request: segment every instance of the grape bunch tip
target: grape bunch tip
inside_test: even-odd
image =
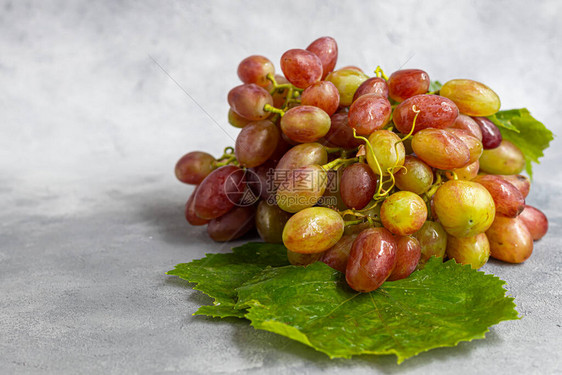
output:
[[[370,292],[386,282],[406,278],[432,257],[449,258],[478,270],[490,257],[512,263],[521,263],[531,256],[534,242],[544,236],[548,228],[548,219],[539,209],[525,204],[531,183],[523,174],[525,156],[517,146],[502,137],[501,130],[488,118],[500,110],[500,99],[494,91],[482,83],[467,79],[453,79],[431,92],[429,74],[421,69],[402,69],[387,76],[379,66],[372,77],[353,65],[337,69],[338,45],[332,37],[320,37],[304,49],[290,49],[282,55],[278,73],[270,59],[257,55],[249,56],[239,64],[237,72],[242,83],[228,93],[228,122],[240,130],[234,145],[217,158],[200,150],[186,154],[176,164],[175,173],[179,181],[196,186],[185,206],[185,217],[191,225],[207,225],[208,236],[219,242],[235,240],[255,228],[264,242],[285,244],[291,264],[304,266],[320,261],[343,273],[350,287],[360,292]]]

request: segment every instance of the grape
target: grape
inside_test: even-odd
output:
[[[228,114],[228,122],[233,126],[238,128],[242,128],[252,121],[245,118],[239,115],[231,109],[229,109]]]
[[[259,166],[268,160],[275,150],[280,138],[279,128],[270,121],[264,120],[257,122],[253,122],[249,124],[242,129],[237,137],[235,145],[235,154],[237,159],[241,166],[248,168]]]
[[[355,93],[353,97],[353,103],[361,96],[368,94],[377,94],[385,98],[389,97],[388,96],[388,86],[387,82],[383,78],[377,77],[372,77],[363,82],[358,88]]]
[[[328,208],[320,207],[311,207],[298,212],[289,219],[283,230],[283,242],[290,251],[306,254],[313,253],[320,253],[328,249],[337,243],[343,235],[344,226],[344,222],[340,215],[335,211]]]
[[[447,245],[447,234],[440,223],[433,221],[427,220],[421,228],[412,235],[419,241],[421,248],[421,255],[419,265],[422,266],[433,256],[440,258],[443,258],[445,254]]]
[[[385,199],[382,205],[380,214],[383,226],[394,234],[405,236],[411,234],[419,230],[427,219],[427,208],[425,203],[421,197],[414,193],[407,191],[400,191],[391,195]]]
[[[394,101],[401,102],[416,95],[424,94],[428,91],[430,84],[430,80],[428,75],[425,71],[418,69],[407,69],[403,70],[399,70],[395,72],[389,77],[388,84],[388,89],[389,95]]]
[[[203,180],[198,189],[194,199],[195,200],[194,207],[196,215],[201,218],[209,220],[214,219],[225,214],[233,208],[235,204],[239,202],[245,187],[244,172],[240,168],[230,165],[217,168]]]
[[[404,134],[409,134],[412,128],[414,119],[416,114],[413,110],[414,105],[420,112],[416,120],[414,133],[426,128],[437,128],[441,129],[446,128],[453,124],[458,115],[458,110],[456,105],[450,100],[438,95],[416,95],[400,103],[395,109],[393,115],[393,121],[399,131]]]
[[[284,53],[281,58],[281,68],[288,81],[298,88],[304,89],[321,79],[323,73],[322,62],[318,56],[312,52],[301,49],[291,49]]]
[[[381,128],[389,122],[392,110],[390,103],[387,99],[377,94],[365,94],[358,98],[351,106],[349,110],[349,126],[356,129],[358,135],[368,135]]]
[[[279,185],[276,195],[276,201],[278,206],[282,209],[288,212],[294,213],[315,205],[322,196],[326,188],[327,178],[326,171],[321,167],[317,165],[312,165],[292,170],[288,178]]]
[[[396,266],[387,280],[392,281],[403,279],[409,276],[417,268],[421,255],[421,246],[419,242],[415,237],[407,236],[399,236],[396,241],[397,247]]]
[[[242,82],[246,84],[254,84],[266,88],[272,83],[267,78],[268,74],[274,75],[275,71],[273,64],[270,60],[265,57],[257,55],[253,55],[246,58],[239,64],[237,73]]]
[[[351,70],[359,72],[364,74],[364,71],[360,68],[356,66],[350,65],[348,66],[342,67],[342,68],[338,70]]]
[[[195,200],[194,200],[196,193],[198,189],[198,186],[196,186],[185,205],[185,217],[189,224],[196,226],[206,225],[210,221],[208,220],[202,219],[197,216],[195,212],[195,208],[194,206]]]
[[[228,102],[231,108],[235,113],[244,118],[253,121],[265,120],[271,114],[263,109],[266,104],[273,105],[273,100],[268,91],[261,87],[254,84],[243,84],[231,89],[228,95]]]
[[[469,151],[470,158],[469,159],[469,163],[477,162],[483,151],[482,143],[477,138],[472,136],[471,133],[465,130],[452,128],[445,130],[456,136],[466,145]]]
[[[178,180],[185,183],[197,185],[201,183],[214,169],[215,158],[211,155],[205,152],[195,151],[182,156],[175,165],[175,174]]]
[[[484,150],[493,149],[497,147],[501,144],[502,138],[501,132],[497,126],[485,117],[473,117],[474,121],[476,122],[480,129],[482,136],[481,138]]]
[[[496,213],[509,217],[516,217],[522,212],[525,207],[525,199],[519,190],[513,185],[501,177],[493,175],[481,175],[472,180],[478,183],[485,187],[490,193],[494,201],[496,209]]]
[[[301,104],[317,107],[323,110],[330,116],[334,114],[338,108],[339,104],[339,93],[334,84],[328,81],[321,81],[313,84],[306,88],[301,95]]]
[[[343,201],[347,207],[359,210],[364,208],[371,200],[376,190],[377,186],[378,177],[366,163],[356,163],[349,166],[344,170],[341,183],[341,195]]]
[[[525,199],[528,195],[530,190],[530,186],[531,184],[529,178],[523,175],[518,174],[520,175],[501,175],[502,179],[503,178],[515,186],[522,194]]]
[[[354,148],[359,146],[365,142],[360,139],[354,138],[353,133],[353,129],[348,126],[348,112],[339,112],[332,115],[331,120],[331,125],[330,129],[326,135],[325,134],[325,139],[332,144],[339,147],[348,148]]]
[[[256,227],[259,235],[264,242],[271,243],[282,243],[282,235],[283,229],[286,223],[291,216],[291,214],[280,209],[277,205],[273,205],[262,199],[258,205],[255,220]]]
[[[432,169],[425,163],[419,159],[413,156],[405,156],[404,167],[395,173],[396,186],[401,190],[411,191],[412,192],[419,195],[425,193],[430,188],[433,183],[434,178]]]
[[[514,218],[505,217],[501,215],[497,215],[492,225],[486,232],[490,245],[490,252],[492,257],[496,259],[511,263],[521,263],[530,257],[533,250],[533,239],[531,234],[525,225],[524,221],[518,217]]]
[[[404,134],[398,134],[400,138],[404,139],[402,141],[402,142],[405,148],[405,151],[406,155],[410,155],[414,153],[414,152],[411,146],[412,137],[405,138],[406,135]]]
[[[340,98],[340,106],[349,106],[353,101],[354,94],[360,85],[370,77],[359,71],[348,69],[341,69],[330,73],[326,78],[326,80],[331,82],[335,85],[339,92]]]
[[[336,64],[338,56],[338,49],[336,41],[331,37],[326,36],[317,39],[310,44],[306,49],[311,52],[318,56],[320,60],[322,65],[322,69],[323,73],[321,78],[324,79],[334,68]]]
[[[392,174],[396,169],[404,164],[405,156],[405,149],[399,137],[394,133],[387,130],[377,130],[371,134],[368,139],[372,147],[381,169],[379,169],[375,160],[367,148],[367,162],[372,169],[377,175],[381,175],[381,170],[383,176],[388,175],[390,170]]]
[[[275,164],[272,160],[268,160],[263,164],[257,167],[247,169],[250,171],[246,175],[247,186],[251,189],[254,195],[262,199],[267,200],[274,192],[275,182],[274,184],[275,168]]]
[[[311,253],[305,254],[294,252],[287,250],[287,257],[290,263],[291,264],[297,266],[306,266],[314,263],[320,260],[323,254],[324,253]]]
[[[254,227],[255,207],[251,206],[237,206],[225,214],[210,221],[207,227],[207,231],[209,235],[214,241],[221,242],[232,241],[242,236]]]
[[[292,148],[283,156],[277,165],[276,170],[276,174],[282,174],[294,169],[307,166],[314,164],[323,165],[327,163],[327,153],[324,147],[318,143],[303,143]]]
[[[358,233],[354,234],[344,234],[338,242],[333,246],[324,252],[322,256],[321,261],[329,266],[334,269],[343,273],[345,273],[348,260],[349,256],[353,243],[358,235]]]
[[[539,240],[547,233],[548,229],[548,220],[546,216],[541,211],[534,207],[529,205],[526,205],[523,211],[519,216],[529,231],[534,241],[535,240]]]
[[[479,162],[478,160],[475,162],[467,165],[467,166],[461,168],[457,168],[450,170],[456,174],[458,179],[463,180],[471,180],[478,175],[479,167]],[[454,178],[453,174],[448,171],[446,172],[446,176],[449,180]]]
[[[284,108],[289,90],[288,88],[278,88],[272,93],[273,105],[277,108]],[[284,76],[280,75],[275,75],[275,79],[277,83],[277,84],[281,85],[282,84],[288,84],[289,82]]]
[[[440,169],[448,170],[465,167],[469,163],[470,157],[470,151],[463,141],[455,135],[445,130],[439,129],[428,128],[420,131],[415,134],[412,140],[412,147],[417,157],[432,167]]]
[[[446,250],[448,258],[453,259],[458,263],[469,265],[474,269],[479,269],[488,261],[490,254],[490,247],[488,239],[485,233],[481,233],[471,237],[458,238],[453,236],[448,236],[447,243],[447,250]]]
[[[331,122],[329,115],[324,111],[317,107],[306,105],[299,106],[289,109],[281,119],[281,129],[291,140],[303,143],[316,141],[325,135],[330,128]]]
[[[495,207],[493,199],[490,193],[481,185],[475,182],[460,180],[449,180],[440,187],[433,197],[434,210],[440,222],[447,233],[457,237],[470,237],[483,232],[487,230],[493,222],[495,215]]]
[[[506,140],[503,140],[500,145],[496,148],[484,151],[479,161],[480,163],[480,169],[486,173],[495,174],[507,175],[520,173],[525,168],[525,157],[518,147]]]
[[[467,79],[455,79],[447,82],[440,88],[440,95],[448,98],[455,102],[461,113],[471,116],[489,116],[495,114],[500,108],[501,104],[498,95],[491,89],[485,85],[479,82]]]
[[[340,189],[344,168],[340,168],[336,170],[327,170],[327,182],[326,189],[322,197],[318,203],[318,205],[325,207],[333,208],[342,211],[346,210],[348,208],[343,201],[341,194],[341,189]]]
[[[346,279],[349,286],[355,290],[361,292],[370,292],[380,287],[392,272],[396,264],[396,258],[397,248],[395,239],[389,231],[383,228],[371,228],[363,231],[359,234],[353,243],[346,268]]]
[[[453,128],[465,130],[469,132],[472,136],[476,138],[482,142],[483,140],[482,130],[478,124],[474,119],[467,115],[459,114],[458,116],[450,127]]]

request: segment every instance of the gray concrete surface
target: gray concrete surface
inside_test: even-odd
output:
[[[562,114],[560,81],[562,4],[557,0],[532,2],[516,1],[407,2],[265,1],[235,2],[32,1],[0,1],[0,374],[247,373],[284,374],[288,373],[521,374],[550,374],[562,372],[561,266],[562,144],[557,138],[536,173],[529,201],[544,210],[550,219],[550,233],[536,245],[532,258],[520,266],[491,262],[483,269],[507,280],[509,293],[515,297],[522,319],[493,326],[486,339],[425,353],[398,366],[392,356],[334,360],[283,337],[255,330],[243,321],[222,321],[190,316],[200,304],[210,302],[182,281],[163,274],[175,264],[228,248],[208,240],[203,229],[187,226],[182,217],[182,205],[192,189],[176,182],[171,171],[179,155],[198,148],[218,155],[224,146],[232,145],[236,130],[226,125],[226,92],[237,83],[236,68],[239,61],[250,54],[264,54],[276,62],[286,49],[305,46],[320,35],[333,35],[340,44],[340,66],[352,64],[371,70],[379,64],[389,72],[402,66],[425,68],[434,79],[468,77],[486,82],[501,95],[504,108],[525,107],[560,135]],[[217,125],[150,59],[151,55],[221,126]]]

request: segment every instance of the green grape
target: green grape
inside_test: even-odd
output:
[[[282,209],[288,212],[294,213],[315,205],[325,192],[327,181],[327,173],[321,166],[315,165],[311,165],[306,167],[301,168],[291,171],[289,177],[279,185],[276,195],[276,201],[278,206]]]
[[[273,243],[282,243],[282,235],[284,226],[291,216],[291,214],[281,209],[276,205],[269,204],[267,201],[260,201],[260,202],[257,208],[256,217],[256,226],[258,233],[264,242]]]
[[[318,261],[322,258],[323,253],[310,253],[306,254],[294,252],[287,249],[287,257],[289,261],[292,265],[299,266],[305,266],[314,263]]]
[[[331,72],[326,78],[326,81],[330,81],[335,85],[339,92],[340,98],[340,106],[348,106],[352,104],[353,98],[355,93],[361,84],[369,78],[366,74],[356,70],[346,69],[342,69]]]
[[[239,115],[231,109],[229,109],[228,114],[228,122],[233,126],[238,128],[242,128],[252,121],[245,118]]]
[[[470,265],[474,269],[479,269],[488,261],[490,254],[490,247],[488,239],[485,233],[481,233],[470,237],[459,238],[449,235],[447,239],[447,249],[446,251],[448,258],[453,259],[458,263]]]
[[[394,234],[401,235],[409,235],[419,230],[427,219],[427,208],[425,203],[421,197],[414,193],[407,191],[400,191],[391,195],[385,199],[382,205],[380,215],[384,227]]]
[[[339,241],[343,234],[344,228],[344,222],[341,216],[335,211],[331,209],[322,207],[311,207],[298,212],[289,219],[283,231],[283,244],[291,251],[304,254],[315,253],[321,253],[333,246]]]
[[[470,237],[484,232],[489,228],[493,221],[495,216],[495,205],[491,194],[481,185],[475,182],[460,180],[449,180],[440,187],[433,197],[434,210],[440,222],[447,233],[457,237]]]
[[[440,88],[440,95],[451,99],[457,106],[461,113],[471,116],[490,116],[494,114],[500,109],[501,103],[497,94],[491,89],[485,85],[479,82],[467,79],[455,79],[447,82]]]
[[[509,141],[505,140],[502,140],[500,145],[493,149],[484,150],[479,160],[481,170],[490,174],[495,174],[508,175],[521,173],[525,166],[525,157],[519,148]]]
[[[367,160],[368,164],[377,175],[381,175],[385,176],[396,171],[404,164],[405,156],[405,148],[399,137],[394,133],[387,130],[376,130],[368,138],[378,162],[378,166],[368,147],[366,148]],[[379,165],[381,169],[379,170]]]
[[[425,193],[430,188],[433,183],[434,177],[432,168],[419,159],[413,156],[405,156],[404,167],[395,173],[396,186],[401,190],[411,191],[412,192],[419,195]]]
[[[456,168],[446,172],[446,177],[449,179],[454,179],[452,172],[456,173],[457,178],[463,180],[471,180],[478,175],[479,167],[479,162],[478,160],[473,163],[467,165],[467,166],[460,168]]]
[[[447,234],[440,223],[427,220],[421,228],[412,235],[419,241],[421,248],[421,255],[419,263],[419,267],[421,267],[433,256],[440,258],[444,258],[447,246]]]
[[[281,129],[291,140],[302,143],[313,142],[321,138],[329,131],[331,123],[330,116],[320,108],[308,105],[302,105],[300,106],[289,109],[281,119]]]
[[[522,263],[531,256],[533,249],[533,238],[524,221],[518,217],[514,218],[509,218],[501,215],[497,215],[491,226],[486,232],[490,245],[490,255],[496,259],[511,263]]]

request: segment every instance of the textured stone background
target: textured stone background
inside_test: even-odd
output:
[[[256,52],[270,57],[275,63],[286,49],[305,46],[320,35],[335,36],[340,46],[340,66],[354,64],[370,71],[380,64],[388,72],[404,67],[421,67],[440,80],[465,77],[483,81],[500,93],[504,108],[526,107],[559,135],[562,111],[560,82],[562,2],[558,1],[269,1],[104,1],[0,1],[0,373],[261,373],[375,373],[560,373],[562,360],[561,275],[561,229],[562,145],[558,137],[537,170],[529,202],[542,208],[550,218],[550,234],[536,245],[534,257],[521,266],[491,262],[483,269],[506,279],[523,320],[500,323],[482,340],[425,353],[397,367],[394,356],[334,360],[294,342],[266,332],[256,331],[244,322],[219,321],[191,316],[198,305],[209,301],[184,282],[163,274],[175,264],[200,257],[207,251],[227,251],[227,247],[210,242],[202,228],[188,227],[182,217],[183,204],[192,189],[174,181],[172,167],[181,154],[198,148],[218,155],[237,132],[226,123],[226,93],[237,83],[236,66],[241,59]],[[208,113],[209,117],[152,61],[156,60]]]

